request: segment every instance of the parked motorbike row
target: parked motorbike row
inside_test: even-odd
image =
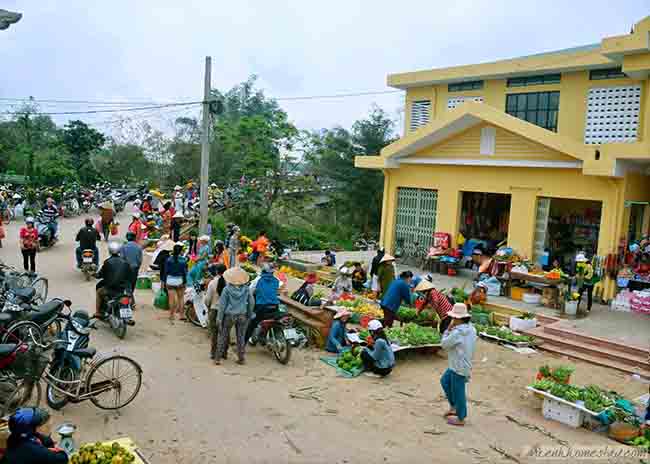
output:
[[[134,399],[140,389],[142,369],[134,360],[120,355],[112,355],[95,358],[96,349],[89,347],[90,330],[95,328],[96,321],[83,310],[71,311],[71,301],[57,298],[47,301],[47,281],[36,275],[19,271],[0,263],[0,408],[2,417],[21,406],[38,404],[41,396],[41,379],[46,383],[46,399],[49,406],[58,410],[70,402],[78,402],[89,399],[99,407],[105,409],[116,409],[126,406]],[[128,316],[132,319],[132,299],[130,295],[128,303],[119,295],[107,301],[107,322],[112,325],[110,317],[118,312],[125,316],[123,307],[128,307]],[[131,392],[125,393],[126,384],[121,383],[120,378],[125,376],[125,369],[132,372],[128,375]],[[106,402],[104,393],[114,391],[118,392],[114,402]],[[107,366],[108,372],[103,371],[99,366]],[[50,356],[45,355],[48,350],[52,352]]]

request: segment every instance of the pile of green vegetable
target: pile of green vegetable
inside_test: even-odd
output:
[[[493,336],[505,341],[514,343],[521,342],[526,342],[531,343],[534,341],[534,337],[523,335],[517,334],[513,332],[507,327],[487,326],[478,324],[474,324],[478,334],[479,333],[484,333],[488,335]]]
[[[457,287],[451,289],[450,294],[457,304],[458,303],[464,303],[468,299],[470,295],[462,288],[457,288]]]
[[[409,307],[405,306],[401,306],[396,313],[398,320],[404,323],[415,322],[419,324],[426,323],[431,323],[437,321],[438,319],[437,313],[433,310],[429,309],[424,309],[418,314],[416,309]]]
[[[362,350],[358,349],[354,349],[351,351],[347,351],[340,355],[337,360],[337,366],[341,369],[350,372],[363,366],[363,363],[360,356]]]
[[[559,383],[568,383],[569,379],[571,375],[575,369],[570,366],[561,365],[553,368],[547,365],[542,365],[539,369],[537,378],[550,378],[555,381]]]
[[[628,444],[639,447],[644,448],[649,451],[650,451],[650,429],[645,429],[644,434],[629,441]]]
[[[615,404],[611,392],[606,392],[594,384],[586,387],[581,387],[574,385],[568,385],[556,382],[547,377],[537,381],[531,385],[534,389],[547,392],[554,396],[565,400],[574,403],[578,401],[583,401],[586,409],[595,413],[599,413]]]
[[[430,344],[439,344],[441,338],[438,330],[430,327],[424,327],[420,326],[415,323],[409,323],[404,326],[387,329],[386,334],[390,340],[396,342],[401,346],[418,346]]]

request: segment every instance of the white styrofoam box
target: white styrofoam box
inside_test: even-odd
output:
[[[529,319],[522,319],[511,315],[509,322],[509,326],[511,330],[519,332],[520,331],[524,331],[528,330],[533,329],[537,326],[537,318]]]
[[[582,426],[584,419],[584,413],[576,408],[547,397],[545,397],[543,403],[542,409],[544,418],[559,422],[574,428],[578,428]]]
[[[577,310],[578,302],[576,301],[566,301],[565,304],[565,314],[570,315],[575,315],[577,314]]]
[[[648,403],[650,399],[650,394],[648,393],[637,398],[633,401],[633,405],[635,408],[635,415],[642,420],[644,420]]]
[[[524,293],[523,296],[523,301],[524,303],[533,304],[540,304],[542,298],[541,294],[535,293]]]
[[[637,133],[640,116],[641,88],[640,84],[630,86],[619,86],[590,88],[587,98],[587,107],[584,137],[584,144],[599,144],[617,142],[633,142],[637,140]]]

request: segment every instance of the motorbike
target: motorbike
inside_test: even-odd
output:
[[[79,379],[81,374],[82,358],[92,358],[96,353],[95,348],[89,348],[90,334],[90,329],[97,329],[86,311],[80,310],[66,317],[67,321],[66,326],[57,338],[64,343],[57,344],[53,352],[52,362],[49,370],[56,378],[66,382],[73,382]],[[65,406],[69,400],[69,396],[60,394],[49,384],[46,390],[46,399],[49,406],[57,411]],[[58,388],[65,389],[65,384],[61,383]]]
[[[261,321],[255,331],[250,343],[254,345],[258,343],[272,352],[278,362],[282,364],[287,364],[291,356],[291,340],[298,337],[297,330],[291,327],[291,320],[289,314],[285,312],[277,312],[270,315],[269,318]]]
[[[97,271],[97,267],[95,263],[95,254],[94,250],[90,249],[86,249],[82,251],[82,255],[81,270],[85,277],[86,281],[90,281]]]
[[[65,307],[69,308],[71,304],[70,300],[53,299],[46,303],[37,306],[29,303],[23,303],[16,297],[7,297],[0,313],[0,324],[7,328],[2,337],[2,344],[11,341],[10,333],[14,332],[12,327],[20,322],[27,321],[37,325],[39,329],[41,337],[45,339],[56,337],[61,333],[61,319],[65,317]],[[25,292],[31,289],[20,289]],[[29,299],[29,295],[26,295],[24,299]],[[18,289],[13,292],[20,292]]]
[[[56,241],[56,237],[52,233],[50,229],[47,224],[43,224],[39,222],[36,222],[35,226],[38,232],[39,242],[42,249],[45,249],[53,246]]]
[[[129,289],[121,292],[115,296],[110,298],[106,304],[106,307],[102,308],[104,317],[101,319],[109,325],[118,338],[122,339],[126,336],[127,326],[134,326],[135,322],[133,319],[133,306],[134,306],[132,293]]]

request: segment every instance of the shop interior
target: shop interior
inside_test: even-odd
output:
[[[602,203],[598,201],[576,200],[570,199],[550,198],[550,205],[546,238],[546,249],[549,255],[548,265],[552,265],[554,259],[558,259],[563,268],[570,268],[578,251],[584,251],[588,257],[594,256],[597,251],[601,218]]]
[[[481,245],[486,250],[495,250],[507,241],[511,200],[511,196],[507,194],[500,194],[480,192],[463,192],[460,222],[460,231],[467,243],[471,243],[475,245]]]

